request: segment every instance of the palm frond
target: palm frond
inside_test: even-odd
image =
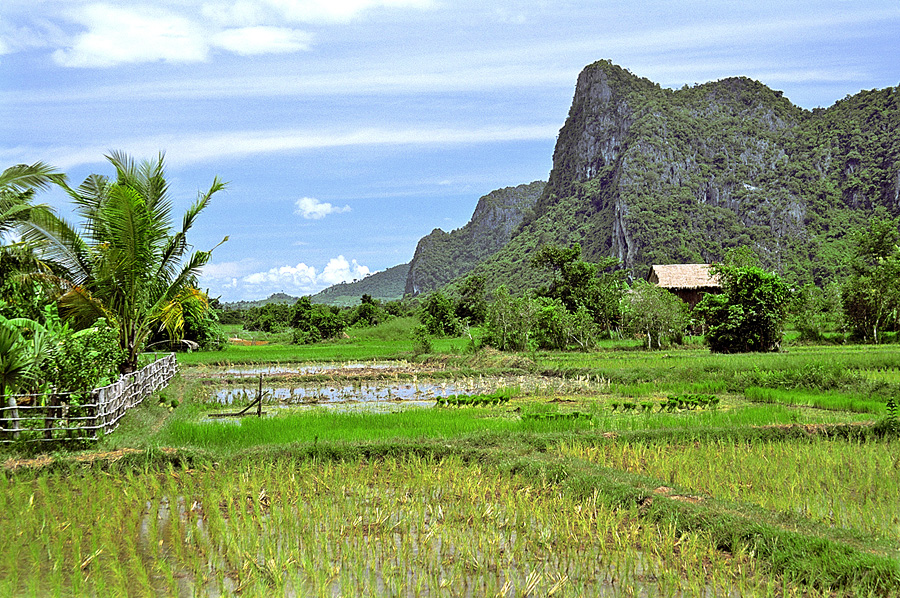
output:
[[[61,296],[58,301],[61,316],[69,322],[77,329],[83,329],[89,327],[101,317],[107,319],[113,326],[118,320],[115,315],[105,308],[101,301],[93,297],[89,291],[82,287],[73,287]]]
[[[65,174],[61,173],[51,166],[43,162],[37,162],[31,165],[19,164],[5,169],[0,175],[0,189],[7,189],[19,192],[26,191],[30,189],[47,189],[51,183],[57,182],[61,183],[65,181]]]
[[[66,220],[50,212],[41,211],[32,213],[31,218],[20,225],[24,241],[38,246],[42,259],[48,262],[64,277],[76,285],[81,284],[90,277],[91,268],[90,257],[90,248],[84,240]]]

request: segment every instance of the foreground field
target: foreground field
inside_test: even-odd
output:
[[[418,361],[327,363],[320,357],[343,348],[319,346],[316,363],[260,363],[258,355],[228,352],[225,366],[187,358],[181,378],[159,397],[131,413],[122,428],[102,442],[111,455],[64,453],[43,467],[25,467],[27,454],[9,460],[0,478],[0,595],[225,595],[544,596],[623,595],[713,596],[900,595],[900,445],[884,405],[899,390],[900,350],[894,347],[801,347],[776,355],[714,356],[698,348],[662,353],[613,349],[594,354],[440,354]],[[244,406],[262,390],[264,417],[211,418]],[[398,341],[385,355],[369,344],[358,350],[370,357],[405,357]],[[291,347],[270,348],[290,356]]]

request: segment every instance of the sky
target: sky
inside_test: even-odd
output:
[[[200,216],[187,238],[196,249],[215,249],[199,285],[224,301],[263,298],[276,291],[302,296],[412,260],[417,241],[435,229],[454,230],[468,222],[479,197],[495,189],[548,179],[556,137],[566,118],[579,71],[603,58],[669,88],[746,75],[776,89],[802,108],[826,107],[858,91],[900,84],[900,3],[895,0],[620,1],[330,0],[106,0],[3,0],[0,4],[0,168],[43,160],[61,169],[76,186],[91,173],[114,174],[104,156],[119,149],[141,161],[164,153],[176,219],[217,176],[229,184]],[[59,189],[37,196],[67,216],[72,205]]]

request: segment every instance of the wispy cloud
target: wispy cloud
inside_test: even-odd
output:
[[[74,166],[101,162],[110,148],[122,148],[135,156],[154,155],[161,150],[165,151],[170,163],[182,165],[224,158],[349,146],[476,144],[523,140],[554,139],[561,126],[557,123],[544,125],[467,128],[396,129],[376,128],[347,131],[307,131],[303,130],[243,131],[188,135],[166,135],[135,139],[111,139],[88,146],[75,147],[11,148],[1,153],[6,162],[25,162],[38,156],[64,170]]]
[[[164,61],[176,63],[204,61],[210,49],[203,28],[188,18],[160,8],[147,6],[139,9],[123,8],[108,4],[92,4],[74,9],[69,13],[74,21],[86,27],[87,31],[76,35],[70,47],[53,52],[54,61],[63,66],[74,67],[110,67],[126,63]]]
[[[314,198],[304,197],[296,201],[297,208],[294,213],[300,215],[306,219],[319,220],[330,214],[351,212],[350,206],[338,207],[326,202],[321,202]]]
[[[312,35],[306,32],[283,27],[261,26],[248,27],[227,29],[213,35],[211,40],[214,45],[239,55],[247,56],[252,55],[290,53],[309,49],[312,41]]]

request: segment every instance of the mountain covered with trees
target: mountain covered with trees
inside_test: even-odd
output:
[[[359,305],[362,295],[367,295],[376,300],[383,301],[395,301],[403,298],[408,273],[411,265],[407,263],[374,273],[360,280],[342,283],[329,287],[312,296],[312,302],[331,305],[346,306]]]
[[[672,91],[604,60],[585,67],[579,77],[569,115],[558,137],[549,180],[516,228],[480,226],[478,238],[498,240],[481,254],[477,240],[467,227],[451,233],[436,231],[420,242],[407,279],[406,293],[428,291],[465,274],[483,275],[493,289],[503,283],[516,291],[544,284],[543,274],[529,264],[533,253],[546,244],[562,246],[580,243],[585,259],[598,262],[615,256],[631,278],[644,278],[651,264],[717,262],[729,249],[749,245],[760,257],[762,266],[780,273],[793,284],[823,284],[848,275],[853,229],[862,228],[873,214],[900,215],[900,89],[892,88],[859,92],[825,109],[806,110],[792,104],[782,93],[741,76]]]
[[[465,226],[448,233],[438,228],[419,241],[405,282],[405,294],[413,295],[438,289],[452,280],[466,275],[480,262],[487,259],[502,248],[511,238],[520,225],[533,208],[544,190],[545,182],[537,181],[531,183],[495,190],[479,199],[471,219]]]

